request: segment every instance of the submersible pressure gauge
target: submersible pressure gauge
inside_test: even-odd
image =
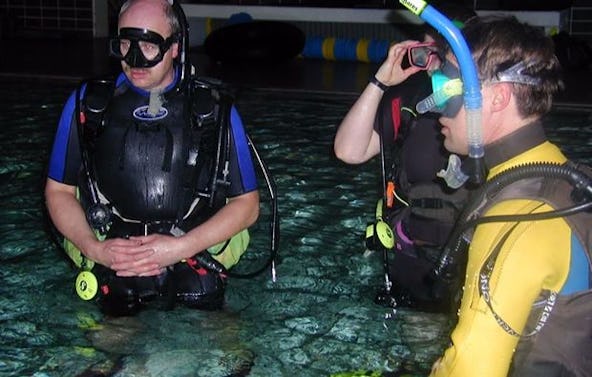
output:
[[[76,281],[76,291],[80,298],[84,300],[89,300],[95,297],[97,293],[98,289],[98,281],[96,277],[92,272],[88,271],[83,271],[78,274]]]

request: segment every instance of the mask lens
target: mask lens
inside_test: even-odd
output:
[[[146,41],[138,40],[140,41],[134,40],[117,38],[110,41],[110,52],[112,56],[122,59],[126,58],[131,49],[139,51],[145,60],[152,61],[159,60],[163,54],[161,51],[161,46],[158,44]]]
[[[147,60],[152,61],[154,60],[161,55],[160,46],[157,44],[145,41],[138,41],[138,45],[140,50],[142,54]]]
[[[425,70],[428,68],[433,58],[436,54],[436,52],[434,44],[418,44],[420,45],[413,46],[408,49],[408,59],[411,65]]]
[[[124,56],[128,53],[131,46],[131,41],[127,39],[121,39],[119,44],[119,48],[122,56]]]
[[[129,49],[131,45],[131,41],[126,39],[114,38],[109,41],[109,51],[112,56],[121,59],[123,59],[125,55],[129,52]]]
[[[411,59],[411,63],[415,66],[422,68],[423,68],[427,67],[428,63],[428,59],[430,58],[430,51],[425,48],[411,48],[410,51]]]

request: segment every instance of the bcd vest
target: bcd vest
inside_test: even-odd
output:
[[[407,236],[435,246],[444,245],[465,202],[468,194],[465,188],[454,190],[448,188],[441,179],[436,177],[436,173],[446,165],[447,155],[443,150],[437,117],[429,114],[417,117],[414,110],[416,103],[427,95],[432,90],[429,77],[419,76],[413,78],[413,82],[407,83],[401,87],[387,91],[382,99],[377,117],[383,141],[382,149],[386,159],[392,161],[386,174],[386,180],[394,182],[397,192],[409,205],[405,207],[395,206],[394,211],[387,210],[386,216],[392,224],[402,220],[406,227]],[[392,148],[384,147],[392,144]]]
[[[222,119],[229,120],[222,112],[229,113],[231,105],[230,96],[221,94],[222,88],[211,82],[196,79],[189,82],[189,90],[173,90],[153,99],[138,93],[124,84],[116,88],[112,81],[95,81],[87,83],[85,93],[80,102],[80,112],[84,114],[84,121],[79,127],[83,158],[86,162],[81,182],[82,202],[91,205],[92,191],[96,190],[100,202],[108,206],[118,218],[128,223],[155,224],[173,224],[182,229],[191,228],[209,217],[225,203],[225,186],[219,185],[214,168],[216,159],[227,154],[219,152],[228,148],[228,124],[222,124]],[[156,232],[163,231],[157,226]]]
[[[588,278],[592,277],[592,213],[589,206],[592,201],[592,170],[586,166],[578,166],[568,161],[565,165],[547,164],[535,164],[522,166],[503,172],[487,183],[482,190],[477,192],[474,198],[464,211],[459,224],[466,231],[456,233],[457,245],[467,244],[472,236],[472,230],[467,225],[474,224],[485,221],[535,221],[555,217],[563,217],[582,247],[588,261]],[[555,292],[541,292],[540,298],[532,309],[525,329],[521,335],[513,329],[496,313],[494,308],[486,298],[488,304],[498,323],[510,335],[521,337],[514,356],[509,376],[516,377],[574,376],[581,377],[587,376],[592,367],[592,315],[592,281],[589,280],[587,289],[567,295],[562,295]],[[526,199],[544,202],[554,209],[546,214],[526,214],[524,218],[502,219],[481,216],[496,203],[511,199]],[[484,298],[488,296],[488,277],[495,262],[498,250],[493,250],[492,254],[481,270],[481,293]],[[463,247],[457,246],[456,252],[466,252]],[[451,253],[452,261],[458,257]],[[445,269],[440,270],[442,276]]]

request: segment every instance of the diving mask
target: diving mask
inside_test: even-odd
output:
[[[433,72],[431,77],[432,83],[433,93],[418,103],[415,107],[419,113],[434,112],[442,113],[442,116],[452,118],[459,112],[463,104],[463,86],[458,68],[448,61],[444,61],[439,70]],[[503,83],[503,82],[527,85],[541,85],[541,78],[533,76],[526,72],[532,64],[521,61],[496,74],[493,79],[486,81],[486,83]]]
[[[117,37],[110,40],[109,47],[110,55],[126,62],[130,67],[137,68],[149,68],[154,66],[161,62],[165,53],[166,53],[173,43],[177,42],[177,36],[171,36],[166,39],[156,32],[145,29],[135,28],[121,28]]]
[[[438,59],[438,51],[435,42],[429,42],[427,43],[419,43],[408,48],[408,60],[411,65],[424,70],[428,70],[431,64],[434,59]]]
[[[457,67],[448,61],[444,61],[439,70],[434,71],[431,76],[433,93],[419,102],[416,106],[417,111],[421,114],[428,112],[433,112],[442,113],[442,116],[452,118],[459,112],[463,104],[463,84],[460,78],[460,72]]]

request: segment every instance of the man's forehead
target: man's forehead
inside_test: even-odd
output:
[[[157,33],[166,38],[170,33],[170,26],[167,18],[164,12],[162,2],[158,1],[141,1],[134,3],[120,15],[118,25],[119,29],[126,27],[131,27],[141,29],[146,29]]]

